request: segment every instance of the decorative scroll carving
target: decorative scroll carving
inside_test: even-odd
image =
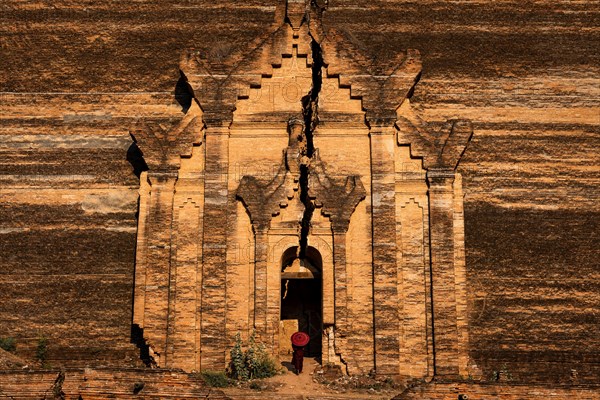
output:
[[[201,111],[196,103],[192,101],[192,105],[184,117],[178,122],[169,127],[164,127],[162,124],[144,120],[140,120],[131,131],[132,138],[142,152],[145,161],[152,172],[160,172],[177,171],[180,166],[180,157],[191,157],[192,145],[201,143],[202,139],[201,135],[202,123]]]
[[[285,167],[286,163],[282,162],[278,171],[274,178],[268,182],[252,176],[244,176],[241,180],[240,184],[236,193],[237,197],[241,200],[249,212],[253,225],[256,230],[264,230],[268,229],[272,216],[277,215],[281,207],[287,206],[286,183],[290,183],[290,175]]]
[[[415,114],[408,104],[400,108],[396,124],[399,129],[398,140],[398,145],[411,145],[412,154],[424,158],[423,165],[425,169],[432,169],[455,170],[473,134],[473,130],[471,122],[467,120],[455,119],[449,120],[436,132],[424,121]]]
[[[310,190],[309,194],[317,206],[322,208],[323,215],[330,217],[332,224],[332,229],[336,232],[346,232],[350,222],[350,218],[356,207],[366,196],[366,191],[359,176],[348,176],[344,178],[338,179],[333,178],[327,175],[324,165],[319,156],[318,148],[311,162],[312,170],[309,184]]]

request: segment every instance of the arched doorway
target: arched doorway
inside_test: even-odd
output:
[[[291,348],[289,336],[291,331],[296,329],[308,333],[311,340],[305,349],[305,356],[314,357],[320,362],[322,350],[322,259],[320,253],[312,247],[306,247],[306,257],[302,259],[298,258],[298,247],[291,247],[284,252],[281,259],[281,304],[280,319],[282,323],[283,331],[280,346],[283,349]]]

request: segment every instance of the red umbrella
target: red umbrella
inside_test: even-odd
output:
[[[303,332],[297,332],[293,334],[292,333],[291,340],[293,345],[301,347],[305,346],[309,343],[310,339],[309,335]]]

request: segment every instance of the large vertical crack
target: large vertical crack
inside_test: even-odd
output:
[[[303,114],[305,129],[304,134],[306,142],[305,153],[301,155],[300,176],[299,180],[300,190],[300,199],[305,208],[301,222],[300,243],[298,256],[301,260],[305,258],[311,221],[315,206],[309,195],[309,186],[310,162],[314,154],[313,134],[318,124],[318,100],[322,85],[322,77],[323,61],[321,45],[313,38],[311,41],[312,61],[312,87],[308,94],[302,98]]]
[[[312,59],[312,87],[308,94],[302,98],[303,114],[305,125],[305,134],[307,142],[307,158],[312,158],[314,152],[313,133],[318,123],[318,99],[322,86],[322,76],[323,60],[321,47],[317,41],[312,39],[311,43]]]

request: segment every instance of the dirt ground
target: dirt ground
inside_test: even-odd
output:
[[[234,399],[298,399],[315,400],[354,399],[377,400],[388,400],[400,393],[402,389],[393,387],[369,388],[364,384],[362,388],[357,388],[345,378],[329,381],[318,376],[322,366],[313,358],[305,358],[303,372],[297,376],[292,370],[291,364],[284,362],[285,372],[268,379],[254,381],[237,387],[231,387],[223,389],[226,394]],[[321,383],[317,381],[323,381],[328,383]]]

